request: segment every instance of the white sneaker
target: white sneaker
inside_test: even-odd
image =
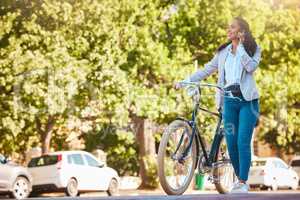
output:
[[[249,189],[249,185],[245,183],[241,183],[239,182],[235,187],[234,186],[230,192],[231,194],[236,193],[248,193]]]
[[[240,183],[238,179],[233,183],[233,184],[229,191],[231,191],[239,185],[239,183]]]

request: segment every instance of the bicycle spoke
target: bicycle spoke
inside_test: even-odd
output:
[[[183,143],[178,147],[174,145],[172,146],[174,147],[170,147],[171,151],[173,150],[175,151],[177,148],[177,154],[174,155],[175,159],[176,158],[173,162],[173,170],[175,173],[171,175],[173,175],[175,179],[175,187],[177,188],[181,186],[185,180],[186,178],[187,173],[188,175],[190,164],[191,164],[189,160],[187,158],[186,160],[183,164],[179,163],[178,160],[182,155],[182,154],[186,148],[189,141],[189,138],[185,136],[181,142]],[[178,145],[182,136],[184,136],[184,130],[177,130],[171,135],[171,139],[175,141],[173,141],[168,142],[171,144],[176,144]],[[172,178],[169,178],[170,182],[170,185],[172,185]],[[170,159],[166,158],[167,162],[169,162],[169,160]],[[172,155],[173,153],[173,152],[171,153]],[[189,156],[190,155],[186,156],[189,157]]]
[[[230,162],[229,161],[229,155],[227,149],[226,142],[225,144],[225,139],[223,139],[220,145],[220,148],[218,153],[218,157],[216,161],[217,162],[219,162],[218,166],[214,170],[214,174],[219,180],[219,181],[215,183],[215,185],[217,189],[220,193],[227,193],[232,186],[235,181],[235,177],[236,177],[232,166]]]
[[[170,126],[164,134],[164,136],[162,139],[159,152],[159,158],[162,162],[158,161],[164,166],[162,169],[162,173],[159,169],[160,180],[161,184],[166,192],[169,194],[180,194],[184,192],[188,186],[193,176],[194,170],[195,169],[196,149],[195,141],[193,141],[192,145],[188,151],[186,151],[189,146],[190,142],[191,129],[188,124],[182,121],[178,120],[170,124]]]

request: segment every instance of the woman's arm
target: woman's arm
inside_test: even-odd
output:
[[[247,72],[254,72],[258,66],[259,63],[261,59],[261,50],[259,46],[257,46],[255,53],[253,56],[254,57],[249,56],[245,49],[244,48],[243,44],[240,43],[238,46],[237,51],[238,53],[241,57],[241,63],[243,67],[244,67]]]
[[[214,57],[213,57],[211,61],[210,61],[204,65],[204,69],[200,69],[196,71],[196,72],[186,79],[187,80],[192,82],[196,82],[200,81],[204,79],[214,72],[217,71],[218,67],[218,54],[220,53],[216,53]]]

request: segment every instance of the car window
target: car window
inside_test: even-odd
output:
[[[273,161],[277,164],[275,165],[278,169],[279,168],[287,169],[287,166],[281,161]]]
[[[56,164],[59,160],[58,155],[47,155],[43,156],[34,158],[29,162],[28,167],[36,167],[52,165]]]
[[[71,156],[72,164],[83,165],[84,165],[84,161],[81,154],[72,154]]]
[[[72,155],[68,155],[67,158],[68,164],[73,164],[73,162]]]
[[[277,168],[279,167],[277,163],[277,161],[272,161],[272,162],[276,169]]]
[[[251,166],[265,166],[266,165],[266,161],[264,160],[258,160],[260,161],[256,160],[258,161],[252,161]]]
[[[291,162],[291,166],[296,167],[300,167],[300,159],[298,160],[294,160]]]
[[[280,164],[279,164],[281,168],[287,169],[288,168],[287,164],[282,161],[279,161]]]
[[[84,155],[84,156],[89,166],[95,167],[99,167],[99,162],[90,156],[85,154]]]

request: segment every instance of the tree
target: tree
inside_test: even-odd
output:
[[[137,172],[135,154],[139,153],[139,171],[142,176],[142,187],[156,186],[157,182],[155,174],[155,151],[154,136],[158,131],[157,126],[168,123],[178,115],[188,116],[191,109],[191,100],[181,91],[175,91],[172,87],[173,81],[183,79],[195,70],[193,63],[197,61],[200,67],[210,59],[219,45],[226,41],[226,26],[233,16],[241,15],[249,21],[252,31],[263,51],[263,59],[256,73],[257,82],[261,95],[261,128],[260,138],[278,148],[278,152],[299,152],[299,75],[299,12],[293,1],[281,6],[281,2],[272,4],[268,1],[255,1],[249,2],[227,0],[223,1],[193,0],[177,1],[105,0],[59,0],[9,1],[5,0],[0,2],[0,47],[0,93],[0,145],[2,153],[23,152],[34,145],[41,145],[46,153],[50,148],[67,149],[65,145],[54,145],[53,141],[62,144],[70,132],[76,132],[77,136],[85,139],[87,151],[100,146],[109,153],[108,162],[117,167],[125,165],[118,157],[131,163],[118,171],[122,174]],[[210,137],[214,129],[215,119],[201,114],[198,120],[204,135]],[[203,103],[210,109],[214,109],[214,99],[211,91],[207,91]],[[205,82],[215,82],[216,74],[208,78]],[[171,10],[174,14],[166,20],[164,16]],[[134,133],[137,140],[131,139]]]

